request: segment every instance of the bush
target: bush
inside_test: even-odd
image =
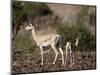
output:
[[[58,27],[58,35],[59,33],[62,37],[62,41],[63,49],[67,41],[75,40],[76,38],[80,38],[79,41],[79,50],[95,50],[96,44],[95,36],[93,36],[90,32],[88,28],[83,25],[77,24],[64,23],[62,24]]]
[[[19,29],[20,31],[20,26],[24,24],[24,22],[28,22],[26,21],[33,19],[37,16],[44,16],[50,14],[52,14],[52,12],[49,8],[48,5],[47,5],[44,3],[40,3],[36,2],[35,4],[35,2],[31,2],[17,1],[12,1],[12,11],[13,11],[12,15],[13,13],[12,18],[12,33],[14,34],[11,34],[15,37],[18,31]]]
[[[34,47],[36,47],[34,42],[33,44],[33,40],[28,36],[24,36],[26,37],[19,36],[17,35],[15,39],[15,41],[13,45],[15,46],[12,46],[18,49],[29,50],[36,48]]]

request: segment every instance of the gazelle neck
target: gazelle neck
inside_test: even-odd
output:
[[[35,41],[36,37],[36,32],[34,26],[32,30],[32,35]]]

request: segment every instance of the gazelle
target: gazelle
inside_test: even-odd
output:
[[[58,35],[54,32],[53,32],[46,34],[40,34],[36,32],[35,28],[32,24],[31,22],[29,25],[24,28],[27,30],[32,30],[32,35],[35,42],[36,42],[37,46],[39,46],[41,53],[41,65],[43,65],[43,46],[49,46],[49,44],[52,48],[55,54],[55,58],[54,59],[53,64],[55,64],[58,54],[58,50],[56,49],[56,45],[58,41],[59,43],[59,37],[61,36]],[[64,63],[64,59],[63,52],[60,46],[59,45],[59,50],[62,56],[62,66]]]
[[[68,41],[66,44],[66,56],[65,65],[67,60],[68,50],[69,50],[70,57],[71,59],[70,58],[71,61],[69,62],[74,63],[75,52],[79,42],[79,38],[77,38],[73,41]]]

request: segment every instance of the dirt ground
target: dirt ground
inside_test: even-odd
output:
[[[55,65],[52,64],[54,59],[54,53],[51,49],[48,53],[44,54],[44,64],[43,66],[39,65],[41,64],[41,58],[40,51],[37,47],[36,49],[30,51],[21,49],[12,49],[12,65],[11,63],[12,69],[12,73],[14,74],[29,73],[33,73],[48,72],[63,71],[68,71],[79,70],[83,70],[96,69],[96,52],[81,52],[77,51],[75,54],[75,61],[73,65],[71,66],[70,67],[71,63],[70,65],[70,59],[68,56],[67,64],[62,66],[61,63],[61,56],[60,52],[59,52],[57,60]],[[65,57],[65,54],[64,55]]]

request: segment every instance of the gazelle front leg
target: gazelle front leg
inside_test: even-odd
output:
[[[72,52],[71,46],[69,46],[70,56],[70,63],[72,64],[73,63],[73,59]]]
[[[66,54],[65,63],[65,65],[67,61],[68,49],[68,45],[66,48]]]
[[[41,54],[41,65],[43,65],[43,48],[44,47],[40,46]]]
[[[70,45],[69,44],[71,43],[67,42],[66,45],[66,54],[65,63],[66,65],[67,60],[68,56],[67,58],[68,54],[69,47]]]
[[[55,64],[58,54],[58,52],[54,44],[51,44],[51,46],[55,54],[55,58],[53,62],[53,64]]]

